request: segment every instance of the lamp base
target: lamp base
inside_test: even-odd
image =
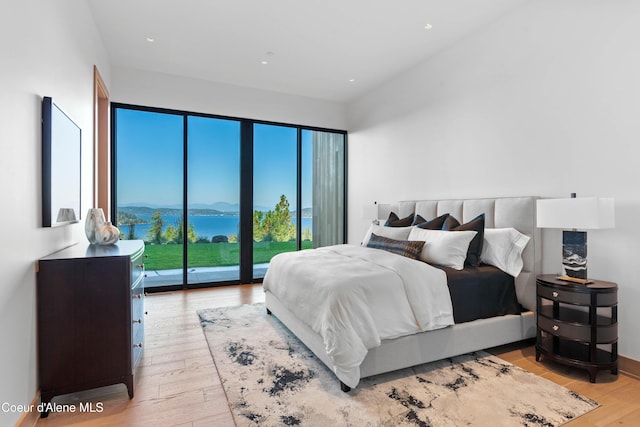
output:
[[[591,280],[578,278],[563,275],[555,277],[559,280],[576,283],[583,284],[588,284],[593,282]]]
[[[578,231],[563,231],[563,245],[562,249],[563,253],[562,264],[562,276],[578,279],[587,280],[587,236],[586,232]]]

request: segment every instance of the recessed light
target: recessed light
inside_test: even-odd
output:
[[[350,78],[348,81],[351,83],[355,82],[357,80],[354,78]]]
[[[146,40],[147,42],[152,43],[156,40],[152,37],[147,37]]]
[[[428,30],[432,29],[432,25],[428,23],[424,25],[424,28]]]
[[[268,61],[264,60],[262,61],[261,62],[262,65],[267,65],[268,63]]]

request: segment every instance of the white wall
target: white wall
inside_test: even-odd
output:
[[[544,197],[568,197],[572,191],[581,196],[612,196],[616,198],[616,229],[589,232],[589,276],[619,283],[619,353],[640,361],[640,340],[636,332],[640,319],[640,264],[637,259],[640,230],[636,225],[640,212],[640,57],[638,49],[640,37],[640,2],[627,0],[536,0],[528,3],[389,82],[349,105],[349,242],[359,242],[368,224],[359,215],[362,204],[410,199],[536,195]],[[560,271],[560,230],[544,230],[543,271],[553,273]]]
[[[153,72],[112,67],[111,101],[139,105],[234,117],[278,122],[342,130],[346,129],[346,107],[342,104],[322,100],[200,80]]]
[[[86,3],[71,0],[2,2],[0,6],[0,49],[2,60],[0,68],[0,115],[2,122],[0,129],[0,174],[2,241],[0,245],[0,403],[27,404],[35,397],[37,389],[35,307],[36,259],[85,238],[80,224],[45,229],[41,225],[41,97],[50,96],[81,128],[83,133],[82,186],[82,215],[92,202],[93,65],[97,64],[107,82],[109,69],[105,53]],[[13,425],[22,414],[0,411],[0,426]]]

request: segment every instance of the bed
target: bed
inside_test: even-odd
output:
[[[448,267],[434,266],[374,249],[361,248],[357,245],[345,245],[298,252],[273,259],[263,283],[267,312],[274,315],[335,373],[345,392],[355,387],[361,378],[535,337],[535,276],[540,270],[540,234],[535,225],[536,197],[509,197],[501,198],[406,201],[386,206],[379,216],[385,218],[392,212],[400,218],[408,217],[430,219],[451,215],[465,225],[482,215],[484,222],[485,237],[495,231],[516,230],[519,235],[526,236],[526,244],[520,255],[520,269],[510,277],[518,308],[502,312],[467,316],[469,304],[475,297],[466,298],[467,308],[460,304],[470,292],[478,292],[477,278],[486,273],[484,264],[459,271]],[[359,299],[364,291],[368,306],[363,308],[349,301],[342,303],[334,295],[356,295]],[[339,315],[331,315],[329,323],[321,306],[326,299],[332,307],[339,306]],[[388,320],[388,313],[402,313],[412,312],[413,326],[403,313],[397,320]],[[321,289],[321,293],[316,295],[290,277],[302,277],[299,282],[308,282],[308,287]],[[339,260],[334,268],[324,268],[324,258],[335,258]],[[453,277],[460,285],[455,292],[448,283]],[[504,290],[494,291],[480,292],[503,297]],[[377,340],[374,329],[385,329]],[[501,279],[489,278],[487,284],[506,279]],[[448,301],[442,300],[443,284]],[[354,291],[349,288],[353,284],[361,287]],[[406,293],[399,297],[400,288]],[[408,328],[404,333],[398,328]]]

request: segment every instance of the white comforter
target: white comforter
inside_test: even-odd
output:
[[[452,306],[444,272],[425,263],[380,250],[352,245],[339,245],[310,250],[279,254],[272,259],[263,282],[264,290],[272,293],[292,312],[323,338],[327,353],[333,364],[333,369],[338,378],[350,387],[355,387],[360,379],[359,367],[369,349],[380,345],[382,340],[445,327],[454,323]]]

